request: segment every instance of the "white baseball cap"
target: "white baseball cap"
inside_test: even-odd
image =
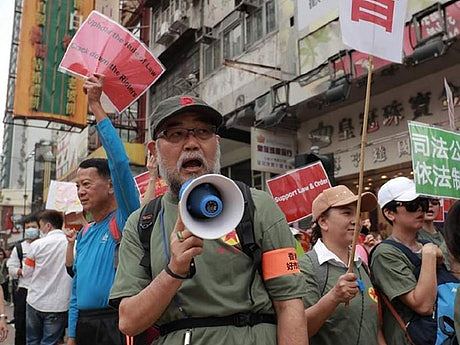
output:
[[[419,195],[416,191],[415,183],[411,179],[404,177],[398,177],[390,180],[383,185],[380,189],[378,193],[378,202],[381,208],[382,208],[387,204],[392,201],[411,201],[416,199]]]

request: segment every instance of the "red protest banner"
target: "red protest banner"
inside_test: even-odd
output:
[[[104,75],[104,91],[118,112],[122,112],[141,96],[163,73],[165,69],[142,42],[132,35],[127,29],[105,16],[96,11],[92,12],[80,27],[70,42],[66,52],[59,66],[59,70],[76,76],[86,78],[95,73]]]
[[[136,185],[138,188],[141,198],[143,197],[147,189],[150,177],[149,176],[149,172],[144,172],[134,177]],[[166,182],[160,177],[158,177],[155,183],[155,195],[153,196],[157,197],[166,193],[168,189]]]
[[[307,166],[290,172],[286,174],[267,181],[268,188],[274,199],[285,215],[288,223],[298,221],[311,215],[312,209],[312,201],[324,190],[331,187],[330,183],[325,170],[320,161]]]

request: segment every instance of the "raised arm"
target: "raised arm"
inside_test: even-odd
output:
[[[103,75],[96,74],[86,80],[84,85],[84,89],[88,96],[89,107],[96,117],[98,134],[103,147],[107,154],[111,177],[117,203],[118,209],[121,215],[121,219],[117,219],[119,228],[123,229],[125,221],[132,212],[140,207],[139,196],[129,165],[129,160],[122,142],[101,104],[100,99],[102,94],[103,82]]]
[[[408,293],[400,296],[401,301],[410,308],[419,314],[424,315],[431,315],[433,312],[436,300],[437,292],[437,285],[436,270],[437,260],[442,260],[443,256],[441,250],[435,245],[431,243],[423,245],[422,252],[422,262],[420,274],[416,287]]]
[[[153,155],[149,153],[148,156],[147,163],[147,167],[149,174],[149,181],[148,186],[146,190],[142,199],[141,206],[145,205],[155,198],[155,187],[156,181],[158,177],[158,168],[155,155]]]

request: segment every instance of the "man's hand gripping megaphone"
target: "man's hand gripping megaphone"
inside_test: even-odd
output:
[[[203,253],[203,239],[200,238],[194,235],[187,229],[185,227],[181,219],[180,214],[178,214],[178,218],[176,222],[175,227],[170,237],[171,260],[167,266],[167,273],[178,279],[186,279],[190,278],[194,275],[195,271],[194,257]]]

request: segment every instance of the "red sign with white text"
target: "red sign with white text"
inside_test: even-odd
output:
[[[311,215],[312,211],[312,202],[322,191],[331,187],[330,183],[325,170],[321,162],[317,162],[307,166],[290,172],[286,174],[267,181],[268,187],[275,201],[278,205],[285,215],[288,223],[295,222],[307,217]]]
[[[104,83],[103,90],[118,112],[122,112],[134,102],[163,74],[165,70],[161,63],[157,60],[144,44],[125,28],[97,11],[93,11],[80,27],[72,39],[60,64],[59,70],[72,75],[84,78],[88,77],[95,73],[104,75]]]
[[[138,188],[141,198],[143,198],[148,186],[150,180],[150,176],[148,171],[134,177],[135,183]],[[154,197],[157,197],[166,193],[168,189],[168,187],[165,181],[160,177],[158,177],[155,182],[155,193]]]

